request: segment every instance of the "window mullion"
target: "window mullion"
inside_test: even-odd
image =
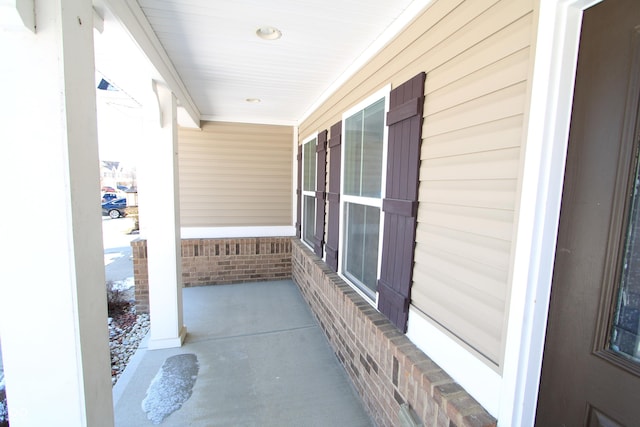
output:
[[[342,195],[345,202],[348,202],[363,205],[381,208],[382,206],[382,199],[376,198],[359,196],[347,195]]]
[[[364,110],[361,112],[362,116],[361,126],[360,151],[360,170],[359,195],[363,195],[363,188],[364,166],[364,142],[365,122],[364,124],[365,117]]]

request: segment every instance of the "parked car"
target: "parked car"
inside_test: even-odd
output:
[[[114,200],[119,198],[119,197],[116,193],[112,192],[105,192],[102,196],[102,203],[103,203]]]
[[[125,210],[126,208],[126,198],[119,198],[121,199],[116,199],[103,203],[102,204],[102,215],[106,216],[107,215],[112,218],[115,219],[120,217],[124,217],[126,214]]]

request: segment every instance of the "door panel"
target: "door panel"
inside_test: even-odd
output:
[[[619,284],[622,279],[628,226],[633,220],[629,213],[636,180],[638,120],[638,103],[640,99],[640,41],[640,0],[607,0],[585,11],[583,21],[559,229],[536,422],[537,426],[640,426],[640,364],[611,349],[611,334],[613,319],[627,319],[625,325],[633,323],[633,307],[627,312],[617,311],[619,299]]]

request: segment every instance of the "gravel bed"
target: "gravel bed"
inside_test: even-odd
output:
[[[8,411],[6,399],[6,395],[4,385],[3,381],[0,389],[0,427],[9,427],[8,418]]]
[[[114,386],[138,347],[140,342],[145,336],[149,330],[150,326],[149,316],[146,314],[136,315],[131,311],[108,320],[110,340],[109,344],[110,348],[112,384]]]

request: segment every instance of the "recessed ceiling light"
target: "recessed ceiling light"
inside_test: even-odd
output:
[[[257,98],[247,98],[245,101],[249,103],[260,103],[261,101],[261,99]]]
[[[267,40],[276,40],[282,37],[282,32],[278,29],[274,27],[268,26],[264,26],[256,29],[256,35],[261,38]]]

